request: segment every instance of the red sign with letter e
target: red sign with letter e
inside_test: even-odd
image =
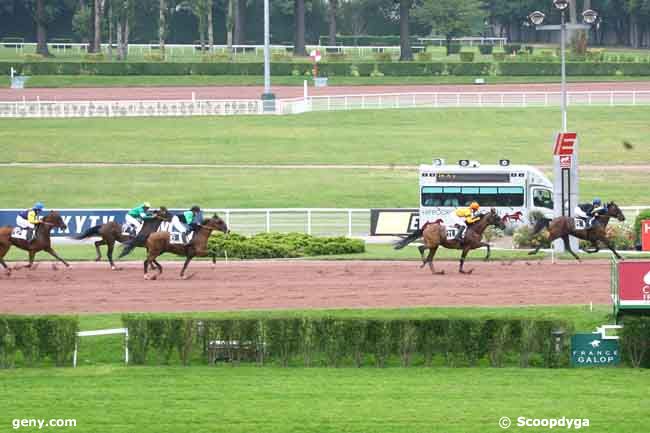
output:
[[[643,220],[641,225],[641,229],[642,249],[644,251],[650,251],[650,220]]]
[[[577,140],[577,133],[573,132],[568,132],[566,133],[558,133],[555,144],[554,149],[554,155],[566,156],[570,156],[574,154],[574,150],[575,144]],[[569,165],[570,163],[570,157],[569,159]]]

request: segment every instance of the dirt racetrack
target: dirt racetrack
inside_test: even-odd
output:
[[[178,280],[181,263],[175,262],[162,263],[166,271],[158,281],[144,281],[140,263],[121,264],[123,270],[112,272],[105,263],[73,263],[70,269],[52,270],[52,263],[40,263],[37,270],[17,270],[10,277],[0,276],[0,313],[43,313],[209,311],[248,309],[339,308],[438,306],[504,306],[609,303],[609,264],[604,260],[581,263],[565,262],[558,264],[547,262],[469,262],[467,268],[475,268],[472,275],[457,274],[457,262],[439,262],[437,269],[444,269],[447,274],[433,276],[416,262],[392,261],[257,261],[218,263],[214,268],[207,262],[192,263],[189,270],[195,275],[189,280]]]

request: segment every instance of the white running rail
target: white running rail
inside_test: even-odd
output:
[[[225,115],[294,114],[315,111],[331,111],[369,109],[438,108],[506,108],[553,107],[560,105],[561,96],[560,92],[433,92],[423,93],[361,94],[352,95],[310,96],[306,98],[278,99],[273,110],[265,111],[262,100],[200,100],[196,99],[178,100],[104,101],[53,101],[29,100],[0,102],[0,118],[53,118],[104,117],[212,116]],[[633,106],[650,105],[650,91],[586,91],[568,93],[568,104],[576,106]]]

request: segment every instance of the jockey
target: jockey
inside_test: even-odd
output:
[[[195,205],[189,210],[184,212],[173,219],[173,225],[176,230],[183,233],[184,237],[191,232],[196,231],[199,227],[203,218],[202,216],[202,212],[199,206]]]
[[[603,206],[602,202],[600,198],[594,198],[592,202],[590,203],[579,204],[575,210],[576,216],[584,220],[587,224],[587,228],[589,228],[595,223],[598,216],[603,214],[607,212],[606,206]]]
[[[476,222],[480,220],[478,213],[480,206],[477,202],[472,202],[468,208],[461,208],[455,211],[457,223],[454,225],[458,228],[458,232],[455,239],[462,243],[463,236],[465,229]]]
[[[149,211],[151,206],[149,202],[144,202],[144,203],[132,209],[126,214],[125,219],[126,224],[133,228],[135,232],[134,234],[138,233],[142,227],[144,220],[152,218],[153,216]]]
[[[17,226],[27,230],[27,240],[29,241],[33,240],[34,229],[38,223],[39,225],[41,219],[40,215],[44,208],[43,203],[38,202],[30,209],[28,209],[21,212],[16,216],[16,222]]]

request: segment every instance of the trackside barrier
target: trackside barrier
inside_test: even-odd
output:
[[[434,92],[430,93],[407,93],[312,96],[304,98],[277,99],[275,111],[264,112],[262,100],[201,100],[195,99],[181,100],[105,101],[51,101],[31,100],[0,102],[0,118],[58,118],[105,117],[213,116],[226,115],[297,114],[316,111],[338,111],[372,109],[435,108],[519,108],[560,106],[561,100],[561,92]],[[568,92],[569,105],[592,106],[635,106],[650,105],[650,91],[595,91],[591,92]]]
[[[317,236],[369,237],[371,232],[371,210],[360,208],[281,208],[237,209],[209,208],[204,210],[204,217],[216,212],[221,216],[232,231],[246,235],[267,232],[295,232],[311,234]],[[124,216],[128,209],[57,209],[68,227],[66,231],[54,230],[52,233],[54,237],[63,237],[79,234],[93,226],[111,221],[124,223]],[[16,215],[23,209],[0,209],[0,226],[14,226]],[[636,216],[641,210],[650,208],[650,206],[620,207],[629,217]],[[177,209],[172,209],[171,212],[182,212]]]
[[[114,328],[116,329],[111,329],[88,331],[83,331],[77,332],[77,341],[75,341],[75,348],[73,354],[73,368],[77,366],[78,345],[78,341],[79,337],[95,336],[112,335],[117,335],[119,334],[124,335],[125,364],[129,364],[128,338],[129,336],[128,332],[128,328]]]
[[[611,266],[611,295],[613,304],[614,312],[617,322],[623,313],[650,315],[650,261],[630,261],[632,260],[619,261],[612,257]]]

